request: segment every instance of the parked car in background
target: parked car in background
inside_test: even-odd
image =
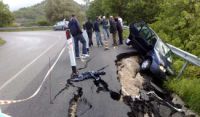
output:
[[[62,21],[60,21],[56,23],[53,27],[53,30],[56,30],[54,31],[59,30],[64,30],[68,29],[68,25],[69,21],[65,21],[65,19]]]
[[[144,58],[141,64],[141,70],[144,71],[149,71],[154,74],[155,77],[163,79],[164,77],[165,79],[167,75],[174,75],[174,72],[171,66],[172,62],[172,53],[170,49],[158,36],[145,22],[141,22],[137,23],[132,23],[130,26],[129,30],[130,32],[129,37],[126,41],[127,46],[128,45],[132,45],[132,47],[136,49],[140,54],[144,56],[143,58]]]

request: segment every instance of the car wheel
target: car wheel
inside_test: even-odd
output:
[[[149,70],[150,69],[151,61],[148,59],[147,59],[143,61],[141,65],[141,70],[144,71]]]

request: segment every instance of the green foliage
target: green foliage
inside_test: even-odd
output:
[[[96,16],[103,15],[110,16],[108,15],[117,16],[121,16],[126,22],[131,23],[131,22],[141,20],[151,23],[155,21],[155,17],[158,16],[160,9],[160,2],[161,4],[163,0],[95,0],[93,1],[92,1],[89,8],[87,12],[87,16],[93,18],[93,20]]]
[[[192,53],[196,55],[200,55],[200,40],[199,42],[200,35],[200,31],[198,30],[200,27],[200,2],[195,0],[167,0],[161,5],[162,7],[162,11],[157,19],[157,22],[153,23],[152,26],[159,34],[165,41],[170,43],[180,48]]]
[[[70,16],[73,14],[75,14],[78,18],[80,20],[84,20],[85,16],[85,13],[81,6],[77,3],[72,0],[46,0],[47,3],[45,8],[46,14],[47,19],[51,22],[56,23],[54,22],[60,21],[64,19],[69,20]]]
[[[21,25],[24,26],[28,26],[37,25],[39,21],[46,21],[45,12],[44,10],[46,2],[45,1],[43,2],[30,7],[24,8],[19,9],[19,10],[14,12],[15,19],[16,19],[15,21],[16,23]]]
[[[198,56],[200,55],[200,40],[199,42],[200,34],[200,30],[198,30],[200,27],[200,2],[196,0],[164,0],[164,2],[160,5],[161,11],[158,17],[156,17],[156,22],[154,22],[151,26],[158,34],[162,39],[163,40],[175,46],[191,53]],[[200,84],[200,68],[189,64],[184,72],[184,73],[181,80],[171,80],[166,83],[167,87],[181,96],[189,107],[200,114],[200,95],[199,91],[200,87],[199,82]],[[181,68],[185,61],[181,59],[176,57],[174,60],[174,66],[177,71]]]
[[[13,15],[9,10],[9,9],[8,5],[5,5],[1,0],[0,2],[0,27],[3,27],[8,25],[12,23],[14,19]]]
[[[140,21],[142,20],[148,23],[151,23],[155,21],[156,20],[155,17],[157,17],[160,12],[160,4],[164,1],[162,0],[134,0],[134,2],[131,0],[129,0],[129,1],[126,6],[125,6],[127,10],[126,14],[127,18],[124,18],[129,22],[136,21]]]
[[[36,23],[40,26],[49,26],[51,24],[47,21],[39,21]]]
[[[200,79],[195,79],[197,78],[191,79],[189,79],[183,78],[178,80],[176,79],[171,80],[167,82],[166,81],[166,86],[171,90],[172,90],[176,93],[180,95],[184,101],[188,104],[189,107],[200,114],[200,95],[199,91],[200,87]]]
[[[129,35],[129,29],[124,29],[123,32],[123,39],[127,39]]]
[[[151,25],[153,28],[159,35],[163,40],[173,45],[191,53],[195,55],[200,55],[200,40],[199,42],[200,35],[200,31],[197,29],[200,28],[200,22],[199,24],[200,18],[200,3],[199,1],[191,0],[164,0],[166,1],[161,4],[162,11],[158,17],[157,16],[157,21]],[[200,68],[197,68],[193,66],[189,66],[185,72],[183,77],[193,77],[200,78]],[[179,59],[175,61],[175,66],[177,69],[182,67],[181,66],[183,61]]]
[[[0,38],[0,46],[6,43],[6,41],[4,41],[4,40]]]
[[[95,0],[91,2],[88,11],[87,9],[87,13],[86,13],[88,18],[93,19],[91,20],[95,20],[96,16],[103,15],[104,15],[104,11],[102,7],[102,1],[104,0]]]

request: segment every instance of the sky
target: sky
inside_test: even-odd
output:
[[[4,4],[8,4],[9,7],[11,11],[14,11],[19,9],[25,7],[31,6],[41,2],[45,0],[2,0]],[[81,4],[85,3],[83,1],[83,0],[73,0]]]

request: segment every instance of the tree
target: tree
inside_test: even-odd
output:
[[[28,7],[19,9],[19,10],[13,12],[13,13],[15,17],[15,22],[23,26],[28,26],[37,25],[37,22],[41,21],[45,21],[47,20],[45,16],[45,8],[46,2],[44,1],[42,2],[37,4],[33,6]]]
[[[162,39],[163,40],[175,46],[191,53],[198,56],[200,55],[200,29],[199,31],[200,25],[200,4],[199,0],[164,0],[163,4],[160,4],[161,10],[160,14],[156,19],[158,20],[151,25],[151,26],[158,34]],[[175,80],[170,81],[167,85],[167,86],[175,92],[182,97],[182,98],[190,108],[199,113],[200,113],[199,99],[200,99],[199,91],[200,73],[200,68],[189,64],[187,68],[184,72],[181,79]],[[183,60],[179,58],[175,58],[173,63],[174,63],[175,68],[179,70],[182,66],[184,61]]]
[[[87,12],[87,16],[90,17],[94,18],[96,14],[96,16],[101,15],[105,15],[110,16],[108,15],[116,16],[120,16],[126,21],[129,23],[133,22],[134,21],[142,20],[146,22],[151,23],[155,21],[155,17],[159,15],[160,9],[160,3],[164,2],[162,1],[164,0],[95,0],[93,1],[92,1]]]
[[[87,17],[93,19],[93,21],[96,17],[97,16],[104,15],[104,12],[102,6],[102,1],[104,0],[95,0],[91,2],[88,10],[87,11]]]
[[[164,0],[166,1],[161,4],[162,11],[158,17],[156,22],[152,24],[152,26],[159,34],[163,39],[169,43],[173,44],[178,47],[192,53],[196,55],[200,55],[200,40],[199,42],[200,35],[200,31],[198,30],[200,27],[200,2],[197,0]]]
[[[83,20],[84,18],[84,11],[81,11],[81,9],[80,5],[75,2],[72,0],[45,0],[47,1],[46,6],[46,16],[48,20],[49,18],[49,21],[54,22],[65,19],[69,19],[69,17],[73,14],[74,14],[79,18],[77,19]]]
[[[13,15],[9,10],[9,9],[8,5],[5,5],[1,0],[0,2],[0,18],[1,16],[0,21],[0,27],[6,26],[12,23],[14,19]]]

